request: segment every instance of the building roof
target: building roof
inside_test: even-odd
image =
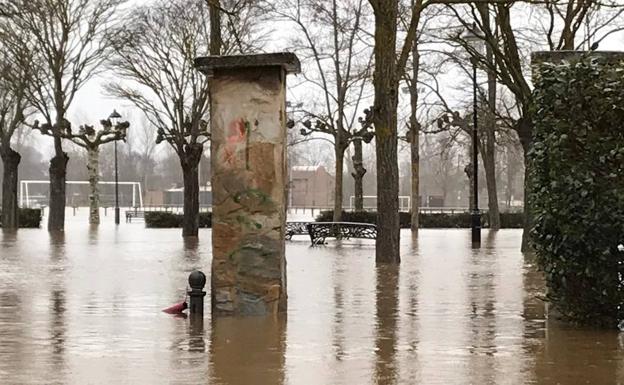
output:
[[[319,165],[317,166],[293,166],[292,169],[293,171],[302,172],[315,172],[319,170],[320,169],[325,170],[325,168],[323,166]]]

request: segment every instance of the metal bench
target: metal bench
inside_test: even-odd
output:
[[[127,210],[125,213],[127,223],[131,223],[133,217],[134,218],[139,218],[144,219],[145,217],[145,211],[131,210]]]
[[[286,224],[285,235],[285,239],[287,240],[291,240],[294,235],[299,235],[308,234],[307,225],[311,222],[287,222]]]
[[[376,225],[367,223],[343,222],[309,222],[306,226],[312,245],[324,244],[326,238],[347,239],[353,238],[368,239],[376,239],[377,233],[377,229]]]

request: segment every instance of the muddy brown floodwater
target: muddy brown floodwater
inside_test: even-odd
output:
[[[117,229],[107,221],[97,229],[89,229],[85,219],[70,218],[65,236],[50,236],[43,228],[0,235],[0,384],[482,384],[624,384],[624,337],[615,331],[579,330],[545,320],[545,306],[538,298],[543,292],[543,281],[530,259],[519,253],[520,230],[484,231],[482,249],[471,250],[468,230],[422,230],[415,241],[409,231],[402,232],[402,266],[375,266],[373,244],[368,241],[343,241],[312,248],[305,237],[287,243],[289,305],[287,314],[280,318],[212,319],[207,313],[203,324],[165,314],[159,311],[183,298],[188,274],[194,268],[210,273],[210,230],[201,230],[199,242],[182,242],[179,230],[146,230],[142,224],[123,224]]]

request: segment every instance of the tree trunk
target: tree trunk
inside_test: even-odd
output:
[[[495,164],[495,153],[493,133],[488,128],[486,131],[486,138],[485,149],[481,152],[485,171],[486,183],[488,194],[488,204],[489,226],[491,230],[500,230],[500,215],[498,203]]]
[[[89,223],[97,226],[100,222],[99,209],[100,203],[98,186],[99,178],[99,148],[97,147],[87,148],[88,163],[87,164],[88,177],[90,190],[89,199],[90,210],[89,211]]]
[[[418,86],[419,64],[420,56],[418,50],[418,39],[415,39],[413,44],[412,51],[413,64],[412,69],[412,87],[410,87],[410,97],[411,111],[410,118],[409,137],[411,156],[411,190],[410,194],[411,210],[411,232],[418,232],[419,226],[419,210],[420,206],[419,191],[419,139],[420,127],[417,119],[418,99]],[[415,6],[414,1],[412,1],[412,6]]]
[[[374,86],[375,96],[373,118],[376,136],[377,186],[377,208],[378,218],[377,222],[378,230],[376,241],[376,261],[384,263],[400,263],[400,236],[398,194],[399,194],[397,149],[398,145],[397,124],[398,88],[398,79],[396,57],[396,37],[398,2],[394,1],[376,1],[374,6],[375,20],[375,61]]]
[[[488,194],[488,203],[489,225],[490,230],[500,230],[500,215],[497,192],[495,148],[496,112],[496,98],[497,92],[496,73],[490,69],[487,71],[488,79],[488,102],[486,130],[486,141],[482,155],[485,170],[486,182]],[[492,48],[488,45],[486,54],[489,65],[495,65]],[[484,22],[489,24],[489,12]]]
[[[506,201],[506,205],[507,209],[511,209],[513,190],[513,181],[515,174],[515,168],[512,161],[511,156],[511,151],[508,147],[506,152],[507,170],[507,178]]]
[[[341,217],[343,205],[343,182],[344,160],[344,155],[345,149],[337,143],[335,145],[335,162],[336,160],[335,169],[335,180],[334,199],[333,222],[341,222]]]
[[[221,54],[222,42],[221,29],[220,0],[213,0],[209,2],[210,6],[209,8],[210,26],[210,44],[209,51],[210,55],[217,56]]]
[[[517,131],[522,145],[523,151],[525,168],[524,187],[524,226],[522,238],[521,251],[526,252],[530,251],[530,233],[533,223],[533,216],[531,208],[530,189],[530,167],[528,155],[532,141],[532,119],[528,113],[525,113],[518,123],[518,127]]]
[[[198,170],[199,162],[204,147],[198,143],[193,145],[189,145],[187,149],[180,157],[183,174],[184,192],[183,235],[183,237],[194,237],[198,236],[199,220],[199,174]]]
[[[352,158],[353,162],[354,171],[352,175],[354,179],[354,207],[356,212],[364,211],[363,202],[363,178],[367,171],[363,165],[363,146],[361,138],[355,138],[353,142],[354,146],[354,154]]]
[[[411,124],[412,126],[408,134],[410,135],[411,163],[411,190],[410,194],[411,208],[411,232],[417,232],[419,228],[419,211],[420,207],[419,180],[419,131],[420,133],[419,125],[414,114]]]
[[[19,212],[17,191],[18,187],[18,168],[21,158],[20,154],[8,146],[0,152],[3,163],[2,205],[2,216],[1,221],[3,230],[16,230],[19,226]]]
[[[48,231],[63,231],[64,227],[66,196],[66,167],[69,159],[66,153],[61,150],[59,152],[61,139],[55,136],[56,155],[50,161],[49,173],[50,183],[49,196],[50,194],[49,205]]]

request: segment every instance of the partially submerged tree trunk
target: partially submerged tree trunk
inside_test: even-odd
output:
[[[0,152],[0,156],[3,162],[2,206],[2,217],[1,221],[3,230],[16,230],[19,226],[19,212],[17,191],[18,187],[18,168],[21,158],[20,154],[12,149],[7,144]]]
[[[98,186],[99,178],[99,147],[87,147],[87,166],[89,185],[90,188],[89,201],[90,208],[89,213],[89,223],[95,225],[100,223],[99,209],[100,203]]]
[[[379,1],[374,4],[375,22],[375,65],[374,82],[375,98],[373,114],[373,122],[376,134],[377,194],[378,229],[376,241],[376,261],[384,263],[400,263],[400,251],[399,247],[400,237],[399,211],[398,198],[399,192],[397,150],[398,145],[397,124],[398,89],[396,46],[396,26],[398,10],[398,1]]]
[[[488,78],[488,106],[487,113],[485,142],[484,151],[482,151],[482,156],[485,170],[486,182],[488,194],[488,203],[489,225],[490,230],[500,230],[500,215],[498,201],[496,174],[495,143],[496,139],[495,135],[496,127],[496,100],[497,90],[496,73],[489,68],[487,72]],[[486,57],[491,66],[495,66],[492,49],[488,46],[487,48]],[[489,23],[489,13],[484,22]]]
[[[490,230],[500,230],[500,215],[498,203],[497,192],[495,155],[494,134],[489,127],[486,130],[486,138],[484,148],[481,152],[485,171],[486,183],[488,194],[488,213]]]
[[[203,150],[203,146],[196,143],[188,146],[184,153],[180,154],[181,167],[183,172],[184,194],[183,232],[183,237],[194,237],[198,236],[199,220],[199,175],[198,168]]]
[[[528,154],[532,141],[532,133],[533,125],[530,115],[527,113],[525,118],[520,119],[517,130],[523,150],[525,170],[524,185],[524,226],[522,238],[521,251],[526,252],[530,251],[530,233],[533,223],[533,217],[531,208],[530,189],[530,168]]]
[[[341,222],[343,203],[343,183],[344,161],[344,156],[345,148],[336,144],[335,147],[335,177],[334,201],[333,220],[335,222]]]
[[[419,180],[419,137],[420,127],[414,115],[410,123],[412,126],[408,134],[410,137],[411,163],[411,189],[410,193],[411,209],[411,231],[417,232],[419,228],[419,213],[420,207]]]
[[[50,160],[49,175],[50,181],[49,198],[49,204],[48,231],[63,231],[64,227],[66,196],[66,167],[69,159],[66,153],[62,151],[61,142],[61,138],[54,136],[55,148],[55,156]]]
[[[367,171],[363,165],[363,146],[361,138],[356,138],[353,140],[354,148],[354,154],[352,158],[354,171],[352,175],[354,179],[354,208],[356,212],[364,211],[363,202],[363,178]]]
[[[418,50],[418,40],[414,39],[412,50],[413,65],[412,68],[412,84],[410,88],[410,97],[411,111],[409,125],[410,125],[408,133],[409,137],[411,156],[411,189],[410,193],[411,211],[411,232],[418,232],[419,226],[419,213],[420,205],[419,182],[419,142],[420,126],[417,119],[418,99],[418,86],[419,64],[420,56]],[[413,0],[411,5],[414,6]]]

